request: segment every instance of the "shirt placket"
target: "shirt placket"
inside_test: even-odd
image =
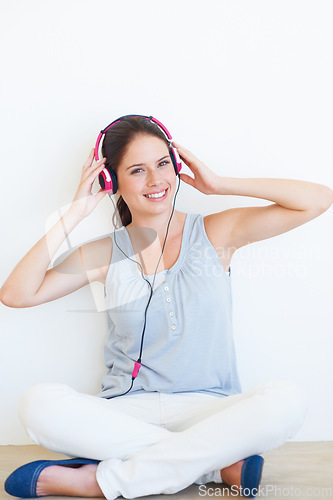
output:
[[[175,310],[175,305],[167,279],[164,277],[162,285],[163,287],[163,301],[165,302],[166,310],[168,314],[169,322],[170,334],[174,335],[179,333],[178,323]]]

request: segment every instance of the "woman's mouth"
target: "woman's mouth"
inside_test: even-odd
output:
[[[165,199],[167,195],[168,187],[167,189],[157,192],[144,195],[145,197],[151,201],[160,201]]]

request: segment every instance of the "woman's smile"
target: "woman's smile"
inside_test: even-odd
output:
[[[166,189],[158,191],[152,192],[153,193],[144,194],[144,195],[149,201],[153,201],[156,202],[164,200],[166,197],[168,192],[168,188],[166,188]]]

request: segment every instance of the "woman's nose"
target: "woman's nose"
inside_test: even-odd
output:
[[[156,170],[151,170],[153,171],[149,171],[147,179],[147,184],[150,185],[155,185],[159,184],[162,180],[160,173]]]

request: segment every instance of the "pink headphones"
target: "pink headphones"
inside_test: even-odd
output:
[[[114,124],[119,122],[128,117],[136,117],[136,116],[145,118],[157,124],[164,133],[166,137],[170,143],[170,155],[174,168],[176,175],[178,175],[182,167],[180,159],[176,149],[172,147],[171,140],[172,142],[172,136],[163,124],[155,118],[151,116],[139,115],[125,115],[121,117],[116,119],[103,130],[102,130],[98,136],[95,147],[95,161],[99,161],[99,150],[100,142],[102,137]],[[116,173],[107,164],[99,175],[99,181],[100,185],[103,190],[111,190],[111,194],[115,194],[118,188]]]

